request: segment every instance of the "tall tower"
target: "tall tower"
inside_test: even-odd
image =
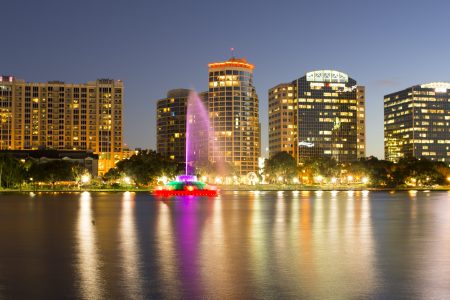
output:
[[[259,112],[259,103],[253,83],[253,73],[254,65],[250,64],[246,60],[233,57],[227,61],[221,62],[215,62],[208,64],[209,68],[209,83],[208,100],[211,125],[214,131],[214,136],[210,138],[209,155],[209,160],[213,162],[225,162],[231,164],[240,175],[246,175],[250,172],[258,172],[258,159],[260,155],[260,135]]]

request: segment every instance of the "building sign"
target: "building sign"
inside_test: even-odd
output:
[[[306,142],[307,141],[302,141],[298,143],[298,146],[302,146],[307,147],[309,148],[314,147],[314,143]]]
[[[348,82],[348,75],[344,73],[338,71],[332,70],[317,70],[319,71],[314,71],[306,73],[306,81],[325,82],[346,83]]]

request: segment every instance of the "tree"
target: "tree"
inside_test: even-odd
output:
[[[287,182],[293,178],[297,176],[298,172],[297,164],[294,158],[288,153],[283,151],[284,152],[279,152],[275,154],[270,158],[265,160],[264,172],[266,176],[268,176],[270,182],[274,182],[278,181],[278,178],[282,178],[282,182]]]
[[[126,175],[132,179],[137,185],[147,185],[155,181],[157,177],[166,176],[171,177],[177,174],[177,163],[160,155],[153,150],[143,150],[127,159],[119,161],[116,165],[117,166],[106,173],[104,178],[116,180]]]
[[[316,157],[303,160],[302,165],[302,171],[305,175],[311,179],[316,176],[331,177],[339,176],[341,170],[337,162],[334,158],[326,156],[327,157]]]
[[[25,169],[23,164],[19,160],[14,158],[10,156],[4,156],[0,158],[0,187],[11,188],[18,185],[22,183],[25,177]]]
[[[53,187],[57,181],[71,181],[75,180],[74,174],[72,168],[74,167],[74,163],[62,160],[52,160],[54,161],[43,162],[45,163],[34,162],[29,170],[29,177],[32,177],[35,181],[47,183],[51,183]]]

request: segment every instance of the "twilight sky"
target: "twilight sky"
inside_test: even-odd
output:
[[[125,142],[132,147],[156,148],[155,109],[156,100],[165,97],[167,90],[174,88],[194,88],[200,91],[207,90],[207,62],[229,59],[229,47],[236,48],[236,56],[246,57],[248,61],[255,64],[254,80],[260,100],[260,118],[262,126],[262,151],[268,146],[267,122],[267,90],[279,83],[292,81],[309,71],[319,69],[335,69],[346,73],[366,88],[367,124],[367,155],[383,156],[383,95],[413,85],[433,81],[450,81],[450,1],[357,0],[289,1],[260,1],[230,0],[226,1],[114,0],[16,0],[1,2],[2,36],[0,46],[0,74],[11,75],[30,81],[61,80],[67,82],[82,83],[100,78],[123,79],[125,86]]]

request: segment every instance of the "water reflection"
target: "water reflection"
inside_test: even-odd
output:
[[[100,274],[100,269],[97,245],[95,233],[95,222],[92,210],[92,200],[90,192],[83,192],[80,197],[79,204],[78,228],[77,232],[78,246],[78,263],[80,282],[80,288],[83,299],[100,299],[104,297],[103,290],[103,283]]]
[[[3,194],[1,203],[9,203],[0,221],[2,238],[1,256],[9,259],[0,262],[0,298],[21,298],[23,287],[31,287],[35,295],[55,294],[70,298],[101,299],[144,298],[193,299],[206,298],[235,299],[261,298],[293,299],[388,299],[392,298],[415,299],[446,299],[450,292],[450,192],[417,192],[322,191],[279,192],[223,192],[219,198],[176,197],[163,200],[144,194],[127,193],[39,194],[32,200],[29,194],[24,194],[22,199],[6,200]],[[29,275],[14,269],[25,265],[30,268]],[[26,216],[20,222],[12,214]],[[47,287],[45,282],[59,283]]]
[[[120,229],[120,247],[123,270],[123,276],[125,288],[125,294],[133,299],[142,298],[143,296],[143,289],[142,274],[140,273],[141,265],[141,255],[136,234],[135,207],[135,193],[125,192],[122,199],[121,219],[119,227]]]
[[[157,254],[156,256],[160,273],[161,281],[161,285],[172,288],[163,288],[162,291],[166,298],[171,298],[178,299],[181,297],[180,293],[180,289],[177,271],[178,267],[174,237],[174,230],[170,205],[172,204],[167,201],[157,201],[157,209],[156,236],[158,242],[156,246],[157,248]]]

